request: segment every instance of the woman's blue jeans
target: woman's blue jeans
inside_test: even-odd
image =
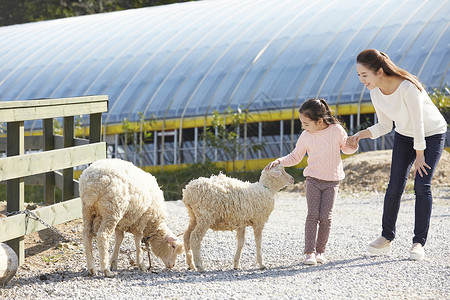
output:
[[[395,132],[392,156],[390,178],[387,190],[385,195],[382,222],[382,236],[389,240],[393,240],[395,237],[396,225],[400,204],[401,197],[403,192],[412,166],[415,161],[416,152],[413,148],[413,138],[404,136]],[[432,169],[427,169],[428,176],[422,172],[423,178],[417,173],[414,180],[415,202],[415,222],[413,243],[418,243],[425,244],[427,238],[432,208],[432,204],[431,181],[435,170],[444,148],[445,138],[445,134],[438,134],[426,138],[425,161]]]

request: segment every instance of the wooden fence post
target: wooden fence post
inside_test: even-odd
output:
[[[90,118],[89,125],[90,126],[89,133],[89,142],[91,143],[100,142],[101,140],[101,134],[102,122],[101,117],[102,119],[102,114],[100,113],[96,113],[94,114],[90,114]]]
[[[44,200],[47,205],[54,204],[55,202],[55,177],[54,172],[49,172],[45,174],[44,181]],[[53,150],[54,148],[54,143],[53,122],[53,118],[43,119],[43,127],[44,147],[44,151]]]
[[[7,122],[7,156],[24,155],[24,124],[23,120],[18,122]],[[7,212],[20,211],[24,211],[24,177],[20,178],[7,180]],[[14,238],[6,243],[17,253],[19,264],[20,265],[24,263],[25,256],[24,237]]]
[[[64,117],[63,132],[63,148],[72,147],[74,144],[74,116],[68,116]],[[63,170],[63,183],[62,202],[73,198],[74,194],[73,181],[73,168],[68,168]]]

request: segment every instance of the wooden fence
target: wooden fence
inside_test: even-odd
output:
[[[108,96],[85,96],[87,97],[0,102],[0,122],[6,123],[6,138],[0,138],[0,151],[6,151],[7,157],[0,158],[0,182],[6,181],[7,187],[7,212],[17,212],[17,214],[0,219],[0,242],[6,242],[18,254],[19,264],[23,264],[25,256],[24,241],[24,235],[47,228],[42,223],[27,216],[24,212],[24,185],[25,179],[41,176],[44,189],[44,202],[49,205],[33,211],[42,221],[52,226],[76,219],[81,217],[81,202],[78,196],[78,182],[73,179],[73,167],[87,164],[106,157],[106,142],[101,142],[101,119],[102,113],[107,111],[108,105]],[[78,115],[89,115],[89,140],[74,138],[74,118]],[[24,136],[24,121],[42,120],[42,135],[34,136]],[[57,136],[54,132],[54,118],[63,118],[63,134]],[[55,187],[62,189],[62,199],[61,203],[55,203]],[[42,151],[24,154],[24,149],[41,149]]]

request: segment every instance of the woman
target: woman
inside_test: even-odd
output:
[[[378,123],[349,137],[349,143],[357,144],[360,139],[367,138],[375,139],[390,132],[395,122],[395,131],[389,184],[385,195],[382,222],[382,233],[380,237],[370,243],[367,249],[370,253],[379,254],[390,251],[390,245],[395,236],[396,223],[401,199],[411,167],[414,163],[415,218],[413,245],[410,252],[410,260],[422,260],[425,255],[423,248],[426,242],[430,221],[432,206],[431,181],[434,172],[443,151],[447,127],[447,123],[418,80],[408,72],[395,65],[385,53],[374,49],[369,49],[361,52],[357,57],[356,69],[360,80],[370,91],[371,99],[378,118]]]

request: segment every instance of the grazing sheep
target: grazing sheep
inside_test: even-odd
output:
[[[172,268],[175,264],[177,255],[182,253],[183,247],[165,223],[164,200],[163,193],[159,187],[154,176],[140,169],[129,162],[118,159],[105,159],[94,162],[80,176],[79,185],[84,227],[83,232],[83,239],[86,255],[88,272],[92,275],[96,274],[92,243],[94,235],[96,235],[100,260],[100,269],[108,278],[112,275],[110,270],[117,270],[118,254],[125,231],[134,234],[136,249],[136,263],[140,270],[145,270],[145,265],[142,258],[140,244],[143,237],[148,241],[154,254],[162,259],[167,268]],[[111,264],[109,267],[108,259],[109,239],[115,231],[115,245],[111,259]]]
[[[183,190],[183,201],[188,211],[190,218],[190,223],[184,234],[184,243],[187,263],[190,269],[204,270],[200,251],[201,241],[209,228],[218,231],[237,231],[237,249],[234,258],[234,269],[240,269],[240,257],[245,238],[245,226],[252,226],[255,237],[257,261],[261,270],[265,268],[262,261],[261,246],[261,239],[262,231],[274,207],[274,194],[287,185],[294,182],[293,178],[286,172],[282,166],[278,165],[274,168],[262,172],[259,182],[254,183],[244,182],[237,179],[227,177],[222,174],[208,178],[201,177],[190,182]],[[192,254],[194,259],[195,267],[192,262]]]

